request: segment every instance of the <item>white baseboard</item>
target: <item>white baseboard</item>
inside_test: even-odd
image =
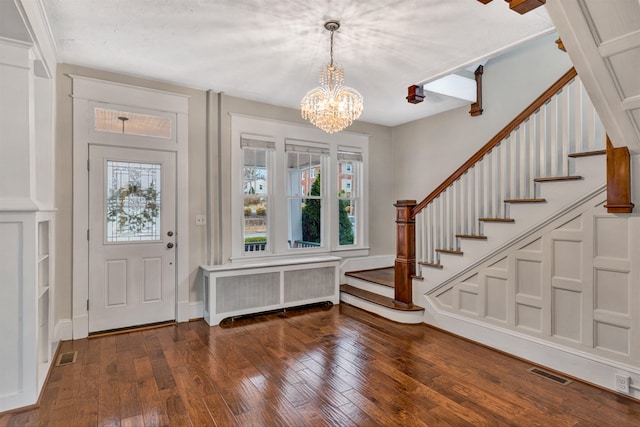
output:
[[[199,319],[204,317],[204,302],[202,301],[193,301],[189,303],[189,319]]]
[[[615,391],[615,374],[621,374],[630,377],[632,388],[628,396],[640,399],[640,389],[636,389],[640,384],[640,368],[610,360],[556,344],[542,339],[529,336],[447,312],[442,311],[431,304],[427,297],[421,303],[426,308],[425,315],[425,322],[439,328],[468,339],[549,368],[598,386]]]
[[[66,341],[73,339],[73,324],[71,318],[67,319],[59,319],[56,323],[54,329],[54,342]]]
[[[88,338],[88,314],[89,313],[85,312],[72,318],[72,329],[73,331],[72,336],[74,340],[77,339]]]
[[[176,322],[188,322],[190,318],[190,302],[188,301],[178,301],[177,305]]]

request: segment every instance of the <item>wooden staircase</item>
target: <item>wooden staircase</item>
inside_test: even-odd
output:
[[[414,304],[406,304],[393,299],[394,289],[394,267],[384,267],[367,270],[354,271],[345,273],[345,278],[349,283],[340,285],[340,297],[341,301],[380,315],[386,318],[402,323],[423,323],[424,308]]]
[[[604,145],[606,133],[575,71],[571,69],[497,134],[420,203],[408,199],[396,202],[397,253],[394,267],[345,273],[346,283],[341,288],[341,300],[399,322],[418,323],[423,315],[423,309],[413,304],[412,295],[426,295],[444,283],[508,247],[517,238],[605,188],[607,176]]]

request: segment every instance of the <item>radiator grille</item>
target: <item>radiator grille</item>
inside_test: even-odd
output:
[[[278,304],[280,299],[279,290],[279,273],[277,272],[223,277],[216,278],[216,313],[223,313],[253,308],[264,307]]]
[[[286,271],[284,273],[284,299],[285,303],[330,296],[335,293],[335,267],[323,267],[321,268]]]

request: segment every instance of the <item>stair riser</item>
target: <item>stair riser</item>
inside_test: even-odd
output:
[[[374,313],[388,319],[399,323],[410,324],[418,324],[424,322],[424,311],[400,311],[386,308],[379,305],[362,299],[352,295],[340,292],[340,301],[360,308],[369,312]]]
[[[360,279],[348,276],[345,276],[345,280],[346,284],[381,295],[391,298],[394,298],[395,289],[393,288],[375,283]]]

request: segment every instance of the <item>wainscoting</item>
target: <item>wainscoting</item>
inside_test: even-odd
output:
[[[640,298],[640,273],[637,268],[640,263],[640,216],[607,214],[602,196],[598,196],[581,208],[566,215],[475,269],[430,294],[427,299],[437,312],[453,315],[460,319],[473,319],[473,323],[481,328],[483,324],[495,330],[506,332],[503,341],[508,341],[512,331],[517,335],[531,337],[531,341],[606,366],[608,370],[589,380],[613,389],[614,370],[632,376],[632,384],[639,384],[640,330],[639,319],[632,317],[632,304]],[[565,372],[571,372],[571,366],[555,366]],[[638,390],[631,390],[631,395],[636,395]]]

